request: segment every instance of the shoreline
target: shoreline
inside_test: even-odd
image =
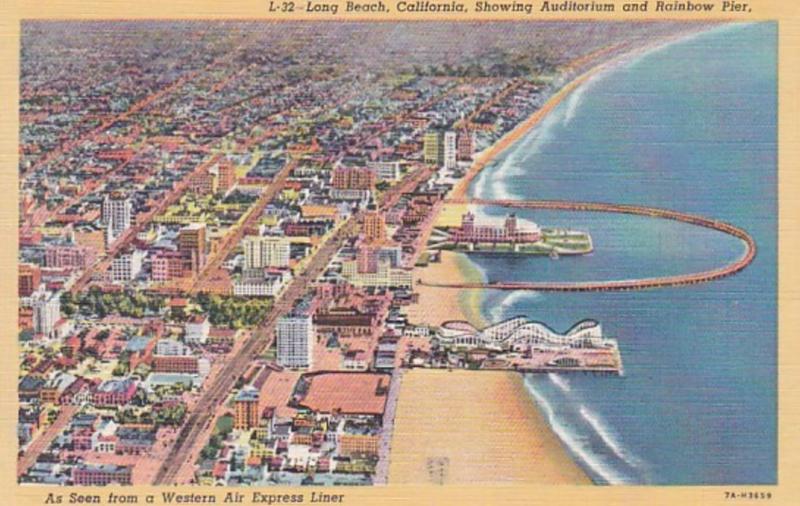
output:
[[[424,267],[415,267],[413,277],[413,291],[419,294],[419,300],[406,308],[406,313],[411,323],[438,326],[447,321],[459,320],[466,321],[478,328],[486,326],[487,322],[481,314],[482,295],[480,290],[461,290],[456,297],[451,289],[427,286],[419,283],[420,279],[434,279],[451,280],[461,282],[485,282],[485,277],[482,271],[462,254],[449,251],[441,251],[441,262],[433,262]]]
[[[591,478],[557,435],[524,385],[524,376],[515,372],[489,372],[413,370],[404,376],[402,388],[406,393],[399,396],[389,475],[389,483],[504,481],[520,480],[533,483],[592,483]],[[408,308],[409,321],[419,324],[424,323],[437,326],[448,320],[464,320],[481,329],[488,324],[480,309],[486,295],[479,289],[464,289],[455,297],[444,288],[419,285],[419,279],[444,279],[451,283],[485,281],[485,274],[464,254],[441,251],[441,261],[413,271],[413,290],[419,294],[419,301]],[[568,96],[602,72],[639,56],[708,31],[708,24],[698,29],[682,32],[639,48],[613,55],[592,66],[554,92],[541,107],[486,149],[477,154],[465,177],[448,194],[449,199],[464,199],[474,178],[508,149],[533,130]],[[513,431],[518,448],[530,449],[530,452],[519,452],[513,466],[506,470],[501,456],[474,447],[476,441],[485,442],[497,434],[487,424],[497,423],[489,413],[504,413],[503,433]],[[470,429],[469,441],[459,441],[460,432],[452,430],[449,421],[461,418],[472,401],[481,407],[472,411],[489,417]],[[468,204],[445,204],[434,219],[434,224],[447,225],[467,209]],[[467,391],[467,385],[480,384],[480,389],[456,403],[451,400]],[[420,455],[421,448],[447,454],[442,458]],[[480,395],[494,388],[502,388],[502,395]],[[509,412],[526,414],[517,418],[504,416]],[[458,381],[440,381],[444,378],[458,378]],[[440,400],[425,408],[432,399]],[[474,453],[480,456],[471,459],[467,456]],[[454,413],[461,405],[463,412]],[[464,461],[472,464],[464,467]]]
[[[420,484],[424,483],[447,484],[492,483],[592,485],[592,479],[571,456],[525,389],[523,376],[513,372],[483,371],[477,375],[471,370],[411,369],[403,375],[392,439],[392,455],[389,467],[389,484]]]

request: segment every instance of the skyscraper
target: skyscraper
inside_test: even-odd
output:
[[[314,332],[311,315],[306,310],[295,310],[291,313],[279,319],[276,328],[277,352],[277,361],[280,366],[292,368],[310,368],[312,361],[314,342]]]
[[[192,272],[198,272],[205,264],[206,225],[202,223],[192,223],[179,229],[178,240],[178,251],[190,258],[191,262]]]
[[[456,133],[451,131],[449,131],[444,134],[443,141],[443,166],[447,169],[455,169],[456,167],[457,154]]]
[[[109,245],[124,233],[131,225],[132,204],[130,199],[121,193],[116,192],[105,195],[102,210],[102,221],[106,228],[106,240]]]
[[[441,135],[439,131],[427,131],[423,138],[423,154],[425,163],[436,164],[440,164],[442,160]]]
[[[468,161],[472,160],[475,147],[475,133],[464,128],[459,134],[457,140],[457,160]]]
[[[35,331],[49,337],[53,332],[57,323],[60,319],[60,298],[58,294],[54,294],[42,291],[34,293],[33,310],[33,322]]]

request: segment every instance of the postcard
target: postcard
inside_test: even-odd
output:
[[[796,346],[797,216],[797,12],[776,2],[700,1],[344,1],[196,3],[42,2],[22,1],[4,26],[4,59],[3,202],[6,334],[3,462],[12,504],[273,504],[296,503],[616,504],[794,504],[797,445]]]

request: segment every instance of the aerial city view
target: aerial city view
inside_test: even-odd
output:
[[[768,484],[776,482],[776,25],[684,22],[341,23],[233,21],[26,21],[21,26],[19,185],[18,483],[59,485],[362,485],[446,483],[637,484]]]

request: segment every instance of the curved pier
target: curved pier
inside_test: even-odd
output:
[[[616,213],[638,215],[678,221],[719,231],[735,237],[743,241],[746,246],[745,253],[736,261],[712,270],[681,275],[622,280],[579,282],[504,282],[482,283],[443,283],[419,281],[422,285],[445,288],[550,291],[582,292],[587,291],[629,291],[665,287],[683,286],[708,282],[735,274],[744,269],[752,262],[756,255],[757,248],[754,240],[746,231],[730,224],[696,215],[655,207],[592,202],[580,202],[549,200],[521,201],[507,200],[464,199],[449,199],[445,203],[454,204],[469,204],[513,208]]]

